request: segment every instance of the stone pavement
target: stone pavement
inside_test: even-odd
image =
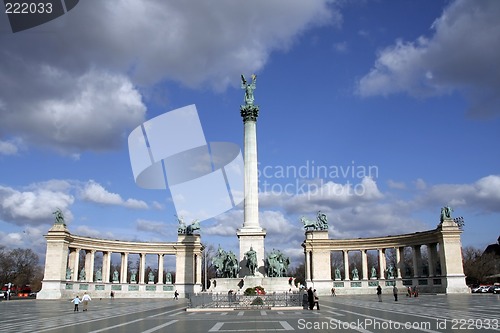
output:
[[[422,295],[417,298],[408,298],[401,294],[398,302],[394,302],[392,295],[383,295],[383,302],[378,302],[376,295],[324,297],[320,298],[320,310],[241,310],[186,312],[186,300],[130,299],[99,299],[91,301],[88,312],[73,312],[73,304],[68,300],[25,300],[0,302],[0,333],[47,332],[53,333],[72,332],[78,333],[121,332],[147,333],[158,332],[279,332],[283,331],[328,332],[336,331],[345,332],[452,332],[500,332],[500,295],[487,294],[439,295]]]

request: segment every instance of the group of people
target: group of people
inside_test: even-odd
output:
[[[378,301],[381,302],[382,302],[382,289],[380,285],[378,285],[376,291],[378,297]],[[398,289],[395,284],[392,289],[394,298],[394,301],[398,301]]]
[[[315,309],[314,308],[315,305],[318,311],[319,309],[320,311],[319,304],[319,297],[318,297],[316,289],[312,289],[312,287],[310,287],[307,291],[307,300],[308,308],[311,310]]]
[[[70,302],[74,303],[74,312],[78,312],[79,310],[79,304],[82,303],[83,305],[83,310],[81,311],[87,311],[88,309],[88,304],[90,300],[91,302],[91,297],[85,292],[81,300],[78,295]]]

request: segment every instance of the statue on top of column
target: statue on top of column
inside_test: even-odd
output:
[[[451,212],[453,212],[453,210],[452,208],[448,206],[445,206],[441,208],[440,222],[442,223],[444,220],[451,219]]]
[[[66,226],[64,216],[61,210],[62,209],[57,208],[52,214],[56,215],[55,216],[55,224],[61,224],[65,226]]]
[[[241,76],[241,88],[246,90],[245,91],[245,98],[244,96],[245,105],[254,105],[254,97],[253,92],[256,88],[256,77],[258,77],[254,74],[253,73],[251,77],[253,82],[249,83],[247,82],[243,74]]]

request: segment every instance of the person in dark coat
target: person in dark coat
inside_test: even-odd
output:
[[[313,287],[310,287],[307,292],[308,294],[308,299],[309,309],[312,310],[313,310],[315,301],[314,300],[314,294],[312,288]]]

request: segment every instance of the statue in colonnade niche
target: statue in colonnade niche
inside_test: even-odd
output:
[[[119,274],[117,270],[114,270],[113,274],[113,278],[112,281],[114,282],[118,282]]]

